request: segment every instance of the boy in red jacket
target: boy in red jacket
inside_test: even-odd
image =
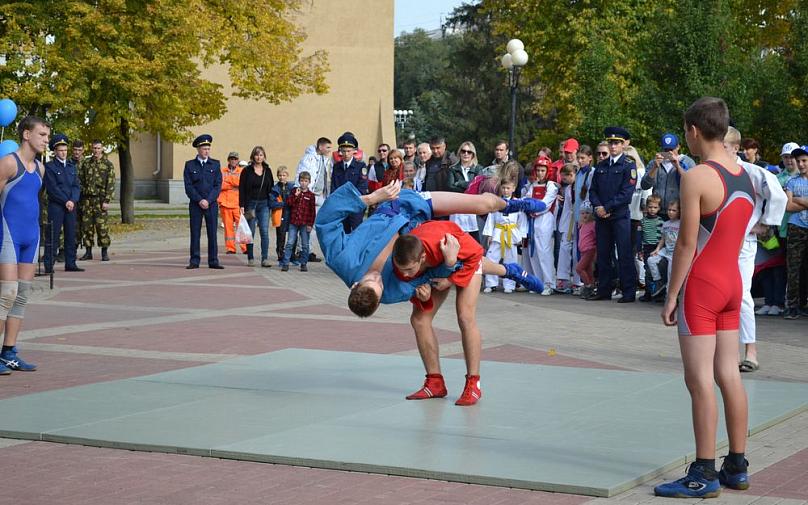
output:
[[[413,300],[413,311],[411,319],[421,357],[427,373],[424,387],[406,398],[412,400],[445,397],[447,393],[440,367],[438,344],[432,325],[435,313],[445,299],[452,284],[456,286],[457,294],[456,309],[461,333],[467,372],[464,390],[456,404],[462,406],[474,405],[481,398],[480,375],[481,335],[476,323],[476,309],[483,273],[503,276],[527,285],[529,289],[541,291],[541,280],[529,275],[517,264],[497,264],[485,258],[483,248],[456,224],[449,221],[428,221],[405,235],[401,235],[394,244],[392,255],[393,267],[397,276],[404,281],[420,276],[428,268],[432,268],[446,262],[446,257],[456,252],[456,256],[449,259],[449,263],[459,262],[463,265],[446,279],[439,279],[434,285],[434,290],[428,283],[417,288],[417,300]]]
[[[287,200],[287,205],[289,209],[289,220],[288,237],[283,259],[281,263],[281,269],[284,273],[289,270],[289,263],[299,236],[301,245],[300,260],[300,272],[307,272],[307,261],[309,257],[309,241],[316,215],[315,202],[316,196],[308,189],[311,177],[308,172],[304,171],[299,174],[299,186],[292,191]]]

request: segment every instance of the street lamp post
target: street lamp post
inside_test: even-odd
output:
[[[394,118],[395,122],[399,129],[403,129],[409,119],[414,113],[412,110],[394,110]]]
[[[511,110],[509,136],[510,159],[516,159],[517,153],[515,142],[515,129],[516,115],[517,93],[521,68],[528,62],[528,55],[521,40],[517,39],[511,39],[506,46],[507,53],[500,58],[501,65],[508,71],[508,82],[511,94]]]

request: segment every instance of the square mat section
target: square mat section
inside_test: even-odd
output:
[[[140,450],[158,451],[378,473],[608,497],[631,488],[693,458],[689,399],[681,375],[485,362],[483,366],[483,398],[475,407],[457,407],[453,404],[463,387],[464,365],[461,360],[442,360],[450,397],[421,401],[405,401],[404,396],[421,386],[423,371],[418,357],[291,349],[148,376],[15,397],[0,401],[0,436]],[[808,384],[745,380],[750,399],[750,431],[760,431],[808,408]],[[718,439],[725,439],[722,420]]]

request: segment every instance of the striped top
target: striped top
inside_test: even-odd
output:
[[[646,215],[642,220],[641,224],[642,228],[642,244],[651,244],[655,245],[659,243],[661,236],[661,232],[663,221],[659,215],[652,217]]]

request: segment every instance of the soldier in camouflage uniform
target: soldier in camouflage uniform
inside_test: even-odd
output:
[[[92,142],[92,157],[83,161],[79,175],[81,187],[81,225],[83,236],[83,243],[87,251],[79,260],[91,260],[93,243],[97,232],[98,238],[97,243],[101,248],[101,261],[109,261],[108,250],[110,243],[108,228],[108,215],[107,211],[114,192],[115,180],[114,166],[104,155],[102,142],[96,140]]]
[[[72,144],[72,159],[76,167],[76,173],[80,183],[83,179],[82,166],[85,160],[84,151],[85,150],[83,141],[79,139],[75,139]],[[81,204],[79,204],[77,211],[77,215],[76,238],[75,243],[77,248],[81,246],[83,236],[81,222]]]

